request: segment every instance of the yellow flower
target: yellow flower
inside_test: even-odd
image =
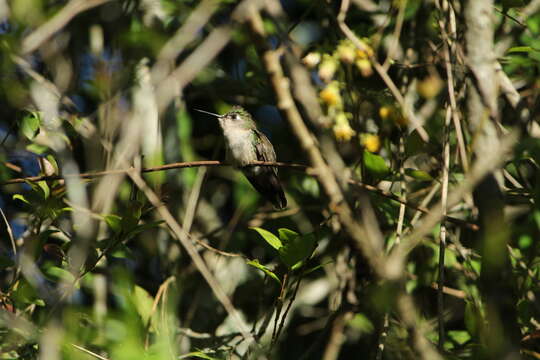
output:
[[[337,81],[333,81],[324,88],[319,94],[321,100],[329,106],[332,106],[330,107],[341,105],[342,101],[339,89],[339,84]]]
[[[302,61],[308,68],[312,68],[319,64],[321,60],[321,54],[316,52],[309,52],[302,60]]]
[[[384,120],[389,120],[396,123],[401,126],[404,126],[408,124],[408,120],[404,115],[401,110],[398,109],[392,106],[382,106],[379,110],[379,116]]]
[[[325,82],[330,82],[332,79],[337,69],[338,64],[337,60],[332,57],[331,55],[325,54],[324,53],[323,58],[323,59],[319,67],[318,76]]]
[[[382,119],[386,119],[390,116],[392,111],[390,107],[386,106],[382,106],[379,110],[379,115]]]
[[[443,85],[443,82],[438,76],[434,75],[426,78],[421,81],[417,83],[417,90],[420,95],[426,99],[430,99],[436,96],[441,90]]]
[[[336,52],[339,59],[345,63],[351,64],[355,61],[356,53],[355,48],[353,44],[350,40],[345,40],[340,43],[337,48]]]
[[[349,141],[356,133],[351,127],[345,113],[341,112],[336,116],[335,124],[333,127],[334,135],[338,141]]]
[[[367,77],[371,76],[373,74],[373,70],[370,61],[366,58],[358,58],[360,59],[356,60],[355,64],[360,71],[362,75],[362,76]]]
[[[368,151],[373,153],[378,152],[381,146],[381,142],[379,136],[374,134],[365,134],[362,138],[361,142],[362,144]]]
[[[356,55],[358,59],[367,59],[375,54],[372,48],[364,41],[360,39],[361,40],[359,40],[362,46],[362,48],[356,50]]]

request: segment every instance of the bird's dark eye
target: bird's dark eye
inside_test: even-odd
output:
[[[238,114],[234,114],[233,116],[233,120],[237,120],[236,121],[240,120],[240,115]]]

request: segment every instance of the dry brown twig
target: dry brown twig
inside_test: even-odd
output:
[[[447,32],[443,20],[439,20],[439,27],[443,41],[443,53],[447,78],[447,85],[448,95],[450,102],[452,118],[454,124],[460,157],[461,162],[465,173],[468,172],[469,166],[469,162],[466,150],[461,123],[458,111],[457,102],[455,92],[454,78],[451,57],[451,53],[452,46],[450,37]],[[448,12],[451,20],[450,23],[450,33],[454,35],[456,31],[455,24],[455,15],[451,6],[449,6]]]
[[[72,0],[63,8],[49,20],[27,36],[22,40],[21,49],[21,54],[27,54],[36,50],[51,37],[65,26],[76,16],[80,13],[114,0]]]
[[[439,271],[437,299],[438,307],[438,329],[439,335],[438,346],[440,351],[443,350],[446,334],[444,324],[444,300],[443,293],[445,276],[445,269],[444,267],[445,261],[446,241],[447,229],[444,219],[447,214],[447,206],[450,162],[450,136],[451,108],[447,106],[445,124],[445,131],[443,143],[443,163],[442,176],[441,199],[442,215],[443,219],[441,223],[439,238],[439,262],[438,267]]]

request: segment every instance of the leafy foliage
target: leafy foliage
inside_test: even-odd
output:
[[[349,359],[361,355],[375,359],[455,359],[540,358],[540,284],[540,126],[540,9],[536,0],[473,1],[490,4],[494,42],[489,61],[501,89],[493,112],[467,53],[467,1],[371,0],[332,2],[299,0],[251,2],[247,12],[244,1],[12,1],[1,5],[0,33],[1,105],[0,132],[0,359],[155,359],[196,358]],[[290,207],[278,212],[262,199],[238,170],[229,166],[152,169],[168,163],[226,159],[219,122],[192,109],[223,113],[237,103],[246,108],[275,147],[278,160],[312,167],[278,168]],[[520,136],[511,153],[493,161],[487,178],[474,179],[474,166],[501,148],[494,144],[482,154],[477,145],[515,135]],[[447,194],[453,203],[428,229],[424,229]],[[493,133],[473,122],[475,94],[480,98],[481,126],[495,125]],[[462,185],[473,182],[476,189],[453,199]],[[307,140],[293,119],[297,112],[310,135]],[[495,191],[481,194],[496,179]]]

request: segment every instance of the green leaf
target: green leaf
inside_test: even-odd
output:
[[[299,235],[298,233],[286,228],[279,228],[278,231],[279,238],[284,245],[294,241]]]
[[[111,229],[112,230],[116,233],[117,233],[121,230],[121,226],[122,218],[119,216],[112,214],[103,216],[104,220]]]
[[[297,269],[303,265],[304,261],[308,259],[316,248],[317,240],[316,236],[313,233],[302,236],[295,233],[287,229],[280,229],[280,234],[284,234],[287,238],[284,238],[283,245],[279,250],[280,257],[283,262],[289,269],[293,270]]]
[[[528,46],[515,46],[517,47],[512,47],[509,49],[507,51],[508,54],[513,53],[528,53],[534,51],[534,50],[532,47]]]
[[[57,280],[62,280],[71,283],[73,283],[75,279],[72,273],[63,268],[55,266],[50,266],[44,270],[44,274],[50,278],[56,281]]]
[[[466,328],[470,334],[474,335],[478,334],[479,326],[482,322],[479,312],[474,303],[469,301],[466,301],[464,316],[464,320]]]
[[[526,249],[530,247],[532,245],[533,241],[530,235],[526,234],[524,234],[520,236],[518,241],[518,245],[520,249]]]
[[[48,185],[45,181],[40,181],[36,183],[39,188],[40,190],[41,188],[42,194],[44,199],[48,199],[50,195],[50,189]]]
[[[129,209],[122,218],[122,223],[121,225],[124,230],[129,231],[137,226],[142,215],[143,203],[137,200],[132,200],[134,201],[130,201]]]
[[[348,325],[353,328],[354,328],[363,334],[369,334],[373,332],[375,328],[373,324],[369,318],[363,314],[359,313],[358,312],[348,323]]]
[[[126,240],[130,239],[143,232],[150,229],[159,227],[165,221],[161,220],[157,220],[152,222],[140,224],[134,227],[127,232],[125,240]]]
[[[133,300],[137,311],[145,323],[149,323],[148,322],[152,314],[152,310],[154,301],[153,297],[144,289],[136,284],[133,293]]]
[[[329,264],[335,262],[331,260],[324,263],[320,264],[319,264],[315,266],[304,271],[303,274],[304,276],[309,274]]]
[[[310,195],[315,198],[318,198],[320,195],[320,189],[317,180],[312,177],[304,177],[301,182],[301,190],[305,193]]]
[[[364,150],[363,159],[364,165],[369,174],[378,180],[383,179],[391,173],[390,169],[387,165],[385,160],[381,156],[372,153],[368,151]]]
[[[453,341],[459,344],[459,345],[463,345],[471,339],[471,335],[467,331],[461,330],[451,330],[449,331],[448,332],[448,337]]]
[[[262,271],[267,275],[273,279],[281,286],[282,284],[281,280],[279,279],[277,275],[265,266],[259,263],[260,262],[256,259],[254,260],[250,260],[246,262],[247,264],[256,268]]]
[[[29,201],[23,196],[25,195],[19,194],[14,194],[12,198],[13,200],[17,200],[17,199],[29,205],[31,205]]]
[[[46,158],[52,166],[54,169],[54,173],[57,174],[59,173],[59,168],[56,160],[54,156],[50,154],[46,156]]]
[[[31,140],[37,135],[39,129],[40,123],[40,118],[39,113],[35,112],[31,112],[23,118],[21,122],[21,132],[22,132],[24,136]]]
[[[46,146],[34,143],[27,145],[26,148],[27,150],[36,154],[42,154],[49,150],[48,149],[48,147],[46,147]]]
[[[283,245],[279,238],[275,236],[275,235],[268,231],[258,227],[251,227],[250,229],[257,231],[270,246],[279,251],[279,250]]]
[[[420,181],[433,181],[434,179],[430,174],[424,171],[416,169],[408,168],[405,169],[405,174],[408,176]]]

